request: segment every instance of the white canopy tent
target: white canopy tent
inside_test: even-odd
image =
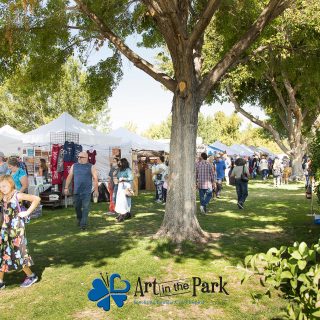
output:
[[[112,147],[120,145],[122,140],[116,137],[111,137],[98,131],[92,127],[79,121],[66,112],[64,112],[56,119],[45,125],[44,125],[23,135],[23,142],[25,146],[42,147],[46,147],[49,149],[51,141],[50,140],[50,135],[58,133],[72,133],[79,134],[79,144],[82,145],[84,151],[91,149],[95,149],[97,151],[96,162],[96,166],[100,176],[103,180],[107,176],[109,165],[109,156],[110,156]]]
[[[21,140],[23,133],[17,130],[9,125],[4,125],[4,126],[0,128],[0,135],[6,136],[19,139]]]
[[[235,150],[237,155],[244,156],[251,156],[252,154],[252,150],[250,150],[250,153],[245,147],[244,149],[241,145],[237,144],[235,144],[230,147],[234,150]]]
[[[219,141],[217,141],[215,142],[208,147],[211,147],[216,148],[220,150],[222,150],[222,152],[226,152],[228,156],[229,155],[233,155],[237,154],[237,150],[235,150],[231,147],[228,146],[224,144]]]
[[[121,149],[140,150],[164,151],[168,152],[169,150],[169,144],[160,142],[143,137],[133,132],[132,132],[125,128],[119,128],[115,130],[114,130],[108,134],[108,137],[112,139],[114,138],[121,139],[121,141],[120,145]]]
[[[110,138],[106,135],[98,131],[90,126],[83,123],[76,119],[66,112],[64,112],[56,119],[47,124],[40,127],[36,129],[26,133],[23,137],[23,141],[25,144],[36,145],[46,145],[50,144],[50,133],[69,132],[79,134],[79,143],[83,146],[91,147],[100,146],[107,146],[118,145],[121,140],[114,137]]]
[[[255,155],[254,154],[255,151],[251,148],[245,145],[241,144],[240,146],[245,150],[247,150],[249,156]]]
[[[21,139],[12,137],[6,135],[0,134],[0,151],[3,152],[6,157],[12,155],[20,155],[22,152],[22,146],[23,144]]]
[[[260,153],[264,153],[268,155],[273,158],[276,156],[274,153],[267,148],[265,147],[258,147],[258,149],[262,152]]]

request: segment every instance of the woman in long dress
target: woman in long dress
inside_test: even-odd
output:
[[[120,163],[119,170],[117,176],[119,182],[118,185],[115,210],[119,215],[117,216],[117,220],[120,222],[126,219],[131,218],[131,196],[128,196],[128,194],[132,189],[132,185],[133,177],[132,172],[129,166],[129,164],[126,158],[121,158]]]

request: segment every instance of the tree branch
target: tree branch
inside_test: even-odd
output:
[[[202,82],[200,88],[200,92],[201,102],[205,99],[211,89],[220,79],[227,71],[231,66],[237,64],[240,56],[256,39],[260,34],[267,24],[284,11],[286,8],[293,0],[270,0],[269,4],[265,8],[257,19],[246,33],[229,51],[217,64],[208,74]]]
[[[279,134],[272,125],[271,125],[265,121],[259,119],[243,109],[240,105],[240,104],[236,98],[233,93],[230,85],[227,85],[227,91],[229,95],[230,99],[234,106],[236,110],[252,122],[265,129],[270,132],[273,137],[278,145],[283,151],[284,152],[288,154],[290,151],[284,144],[281,139]]]
[[[278,115],[283,125],[288,132],[289,135],[292,130],[292,119],[290,107],[286,103],[281,91],[277,85],[277,84],[273,76],[268,76],[270,75],[266,74],[267,79],[269,80],[274,91],[284,111],[285,117],[285,119],[280,112]]]
[[[180,35],[185,41],[187,38],[187,27],[188,7],[188,3],[181,3],[179,8],[179,4],[175,1],[171,0],[172,1],[168,1],[166,0],[162,1],[158,0],[160,6],[162,5],[164,9],[163,12],[167,13],[168,17],[172,24],[177,35]]]
[[[207,5],[194,28],[189,38],[188,45],[188,50],[192,50],[195,46],[195,45],[199,38],[202,38],[203,35],[212,18],[214,14],[218,9],[222,1],[223,0],[208,0],[208,1]]]
[[[92,20],[97,27],[100,33],[107,39],[125,56],[138,68],[142,70],[156,80],[162,84],[173,93],[176,87],[176,82],[170,77],[162,72],[158,70],[150,63],[142,58],[132,50],[116,35],[109,29],[99,17],[88,8],[88,6],[83,3],[82,0],[75,0],[79,7],[82,12],[91,20]]]

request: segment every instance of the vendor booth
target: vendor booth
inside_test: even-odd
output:
[[[52,206],[59,206],[64,199],[66,205],[72,204],[72,197],[62,199],[61,191],[63,188],[71,166],[76,162],[79,152],[86,151],[89,157],[89,162],[95,165],[97,169],[100,183],[105,183],[107,175],[107,167],[109,164],[109,159],[112,146],[120,144],[121,140],[101,133],[90,126],[82,123],[65,112],[56,119],[47,124],[29,132],[23,136],[24,148],[23,150],[24,160],[27,166],[29,176],[35,180],[39,167],[40,158],[45,159],[50,170],[49,179],[50,191],[41,193],[44,204]],[[33,188],[29,191],[31,192],[38,192],[37,188]]]
[[[159,156],[169,152],[169,143],[164,143],[156,141],[143,137],[124,128],[119,128],[107,134],[109,138],[117,138],[121,139],[121,143],[114,153],[113,156],[117,154],[122,158],[127,158],[127,159],[131,165],[134,177],[133,188],[136,195],[139,189],[145,188],[145,190],[154,190],[154,185],[152,179],[151,169],[156,160]]]

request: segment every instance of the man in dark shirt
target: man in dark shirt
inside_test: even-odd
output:
[[[78,223],[82,230],[85,230],[87,227],[87,223],[89,211],[91,197],[92,187],[92,179],[94,182],[94,197],[98,198],[98,178],[97,173],[95,168],[92,164],[88,163],[88,154],[85,152],[80,152],[78,158],[78,163],[75,163],[71,168],[69,174],[67,178],[64,193],[68,194],[70,185],[73,177],[74,177],[74,202]]]

